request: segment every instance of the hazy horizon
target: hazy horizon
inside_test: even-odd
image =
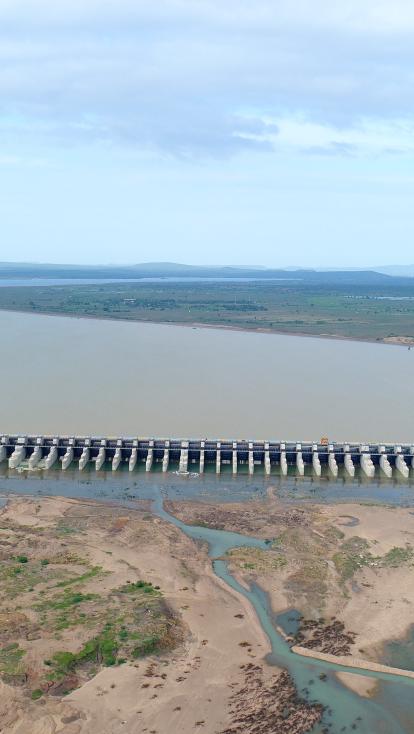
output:
[[[145,267],[152,266],[156,267],[163,266],[167,267],[171,266],[187,268],[230,269],[253,270],[282,270],[286,271],[307,270],[313,270],[321,272],[338,271],[377,271],[394,270],[402,273],[406,269],[414,272],[414,260],[406,265],[402,264],[392,263],[377,265],[370,264],[363,266],[327,266],[318,265],[306,266],[302,264],[294,265],[268,265],[260,264],[238,265],[234,263],[228,263],[220,264],[216,262],[210,264],[203,262],[199,263],[193,262],[180,262],[171,260],[146,261],[138,262],[114,261],[110,262],[94,261],[87,262],[47,261],[33,260],[0,260],[0,266],[22,266],[27,265],[48,267],[49,266],[55,267],[106,268],[118,268]]]

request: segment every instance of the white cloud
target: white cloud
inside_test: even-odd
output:
[[[102,140],[116,144],[122,142],[144,149],[157,149],[180,155],[224,155],[252,145],[264,150],[275,144],[304,148],[326,148],[338,153],[355,148],[373,152],[380,149],[398,150],[394,135],[403,137],[400,149],[411,148],[411,122],[414,118],[413,84],[414,80],[414,5],[411,0],[348,0],[225,0],[58,0],[0,0],[0,115],[6,120],[8,133],[43,138],[64,142]],[[263,121],[275,120],[280,129],[278,136],[262,129]],[[240,111],[253,111],[249,120]]]
[[[341,154],[375,155],[386,153],[414,153],[414,120],[405,120],[399,119],[386,121],[376,120],[363,120],[351,127],[341,127],[314,122],[298,117],[294,118],[285,117],[283,118],[266,118],[262,120],[264,128],[262,133],[234,133],[238,136],[268,143],[276,149],[293,149],[304,152]]]

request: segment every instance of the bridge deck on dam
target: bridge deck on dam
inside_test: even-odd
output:
[[[143,465],[148,472],[158,464],[163,472],[174,469],[184,474],[190,471],[203,473],[207,465],[213,465],[218,475],[226,465],[235,476],[242,466],[252,475],[260,469],[265,475],[278,474],[284,476],[293,470],[300,477],[310,472],[317,476],[327,473],[335,477],[340,470],[352,477],[357,469],[370,478],[382,475],[389,478],[395,476],[406,479],[414,479],[414,444],[383,444],[331,443],[326,440],[315,442],[177,439],[80,436],[35,436],[34,435],[0,435],[0,462],[7,462],[10,469],[28,470],[43,469],[47,470],[60,464],[64,471],[74,463],[81,471],[91,463],[99,470],[110,468],[113,472],[126,463],[131,472]]]

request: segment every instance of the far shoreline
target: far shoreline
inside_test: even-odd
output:
[[[64,318],[104,321],[138,324],[146,324],[164,326],[176,326],[197,329],[207,329],[240,332],[255,334],[262,334],[338,341],[402,347],[409,349],[414,346],[414,337],[394,337],[374,338],[327,334],[315,334],[307,332],[298,332],[277,330],[264,327],[251,328],[234,325],[216,324],[197,322],[161,321],[142,319],[131,319],[119,317],[79,313],[78,314],[52,311],[40,311],[24,309],[0,308],[0,312],[9,313],[18,313],[36,316],[48,316]]]

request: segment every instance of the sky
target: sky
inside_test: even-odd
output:
[[[414,5],[410,0],[139,0],[0,0],[0,260],[66,263],[137,263],[147,261],[171,261],[195,264],[328,267],[406,264],[414,262]]]

